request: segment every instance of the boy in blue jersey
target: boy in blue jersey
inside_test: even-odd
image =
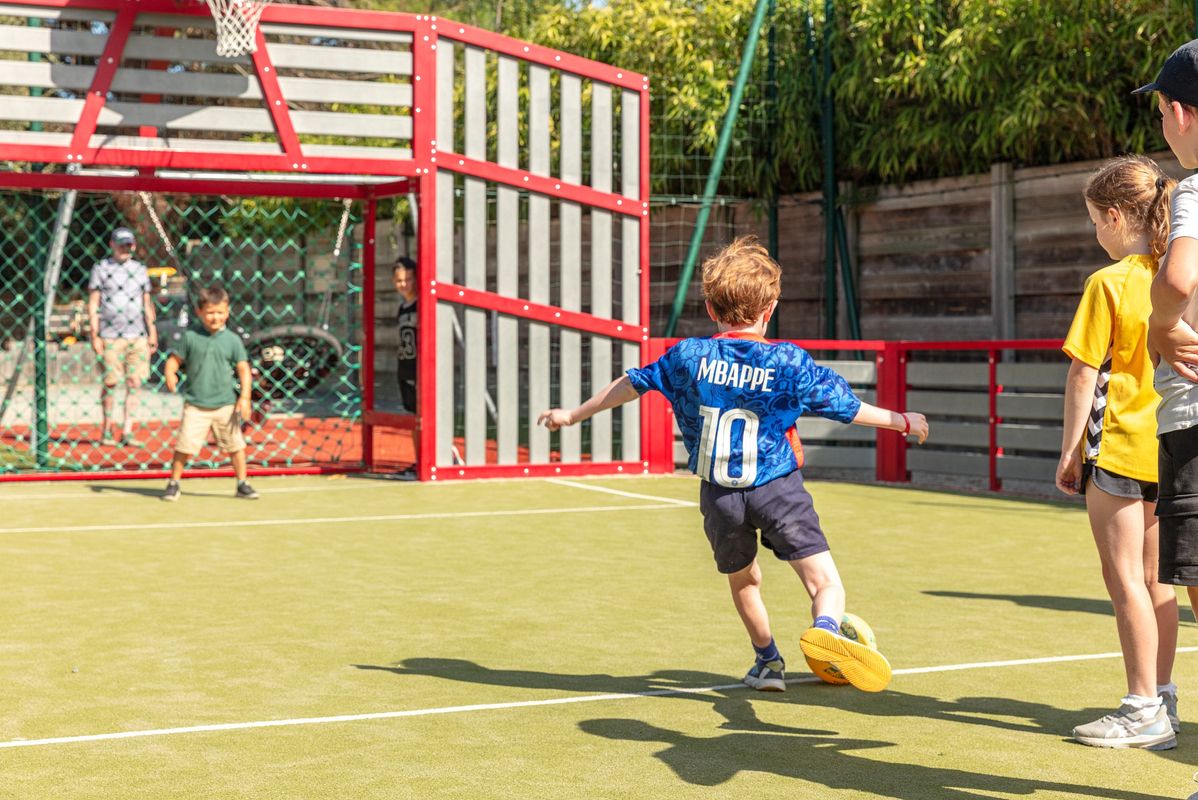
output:
[[[811,414],[844,422],[889,429],[926,441],[929,426],[923,414],[893,412],[861,402],[838,373],[817,365],[806,351],[789,343],[770,344],[763,336],[780,294],[781,270],[755,238],[743,236],[703,265],[703,289],[708,312],[720,331],[714,337],[683,339],[652,365],[629,371],[574,410],[553,409],[543,412],[538,419],[551,430],[580,422],[600,412],[633,400],[652,388],[663,393],[671,402],[689,454],[689,467],[701,477],[700,507],[718,570],[728,576],[734,602],[757,656],[743,682],[764,692],[785,690],[785,664],[771,634],[768,615],[760,594],[761,572],[756,559],[758,529],[762,544],[794,568],[812,599],[813,626],[802,634],[799,644],[807,657],[834,664],[852,685],[865,691],[882,691],[890,681],[891,668],[880,652],[841,636],[838,624],[845,610],[845,592],[801,474],[802,452],[794,425],[799,416]]]

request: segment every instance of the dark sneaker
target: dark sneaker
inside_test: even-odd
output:
[[[180,484],[175,481],[169,481],[161,497],[162,500],[168,502],[174,502],[178,500],[181,494]]]
[[[236,489],[235,496],[241,499],[259,499],[259,495],[248,482],[239,482]]]
[[[101,445],[117,445],[117,439],[111,430],[106,427],[101,436]]]
[[[820,628],[810,627],[800,637],[800,647],[807,658],[832,663],[855,688],[869,692],[879,692],[886,688],[891,678],[891,666],[882,654],[864,644]]]
[[[768,662],[756,662],[743,679],[745,684],[759,691],[783,692],[786,688],[784,671],[785,665],[783,659],[778,659]]]
[[[1178,714],[1178,698],[1175,692],[1164,691],[1159,694],[1166,711],[1172,730],[1176,733],[1180,732],[1180,720]]]
[[[1153,750],[1171,749],[1176,747],[1176,735],[1172,727],[1163,703],[1150,710],[1134,708],[1124,703],[1114,714],[1109,714],[1094,722],[1074,728],[1072,732],[1075,739],[1086,745],[1109,748],[1141,748]]]

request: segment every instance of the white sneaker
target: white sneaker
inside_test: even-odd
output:
[[[1109,714],[1094,722],[1074,728],[1072,732],[1075,739],[1084,744],[1091,746],[1111,748],[1141,748],[1155,750],[1171,749],[1176,747],[1176,735],[1172,728],[1164,704],[1162,703],[1151,709],[1137,709],[1127,704],[1122,705],[1115,713]]]
[[[1180,732],[1180,722],[1177,708],[1178,698],[1175,692],[1164,691],[1159,694],[1166,712],[1173,731],[1176,733]]]
[[[781,692],[786,690],[785,676],[784,672],[785,666],[784,661],[780,658],[766,663],[756,662],[743,679],[745,684],[759,691]]]

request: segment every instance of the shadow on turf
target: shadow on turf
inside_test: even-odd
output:
[[[356,669],[387,672],[402,676],[425,676],[466,683],[594,694],[633,694],[651,692],[679,692],[664,697],[708,704],[726,720],[722,728],[760,731],[768,726],[758,721],[752,704],[762,702],[832,706],[861,715],[929,719],[1064,737],[1068,735],[1073,726],[1096,719],[1111,709],[1061,709],[1043,704],[999,697],[971,697],[947,700],[890,690],[879,694],[865,694],[846,687],[814,683],[792,686],[787,693],[752,693],[732,676],[685,670],[665,670],[642,676],[614,676],[606,674],[565,674],[526,670],[492,669],[464,659],[412,658],[391,666],[353,664]],[[730,688],[690,694],[684,690],[717,686]]]
[[[609,739],[636,742],[659,742],[667,746],[653,754],[686,783],[713,787],[731,780],[741,771],[769,774],[816,783],[832,789],[851,790],[874,796],[910,800],[978,800],[977,792],[1028,795],[1041,791],[1114,800],[1159,800],[1159,796],[1115,789],[969,772],[964,770],[891,762],[856,755],[852,752],[896,746],[891,742],[786,734],[757,730],[710,737],[694,737],[634,719],[607,719],[586,720],[578,725],[585,733]]]
[[[1042,595],[1024,595],[946,591],[923,591],[926,595],[945,598],[994,600],[1010,602],[1020,606],[1060,611],[1088,613],[1110,616],[1114,615],[1112,604],[1109,600]],[[1196,616],[1191,608],[1183,606],[1179,608],[1180,622],[1193,625]]]

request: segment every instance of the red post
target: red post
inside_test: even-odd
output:
[[[362,384],[362,404],[363,408],[362,423],[362,445],[363,459],[367,470],[372,470],[374,465],[373,442],[374,426],[368,422],[369,413],[374,410],[375,303],[376,257],[376,226],[377,200],[372,197],[367,200],[364,228],[363,259],[362,323],[363,327],[360,373]]]
[[[642,445],[644,457],[649,472],[655,474],[667,474],[674,471],[674,421],[672,408],[664,396],[657,392],[649,392],[642,396]],[[666,339],[652,338],[645,343],[644,351],[647,364],[661,357],[669,347]]]
[[[989,451],[988,455],[989,473],[989,487],[991,491],[1001,491],[1002,483],[998,475],[997,464],[1000,453],[998,445],[998,427],[1002,420],[998,415],[997,398],[1002,389],[997,380],[997,367],[1000,351],[995,349],[990,349],[988,353],[988,389],[989,411],[988,416],[989,438]]]
[[[876,387],[878,407],[901,412],[906,410],[907,372],[906,368],[907,350],[896,342],[886,342],[876,358],[877,370]],[[876,477],[878,481],[897,482],[907,482],[909,478],[906,463],[906,441],[899,432],[878,430],[876,442]]]

